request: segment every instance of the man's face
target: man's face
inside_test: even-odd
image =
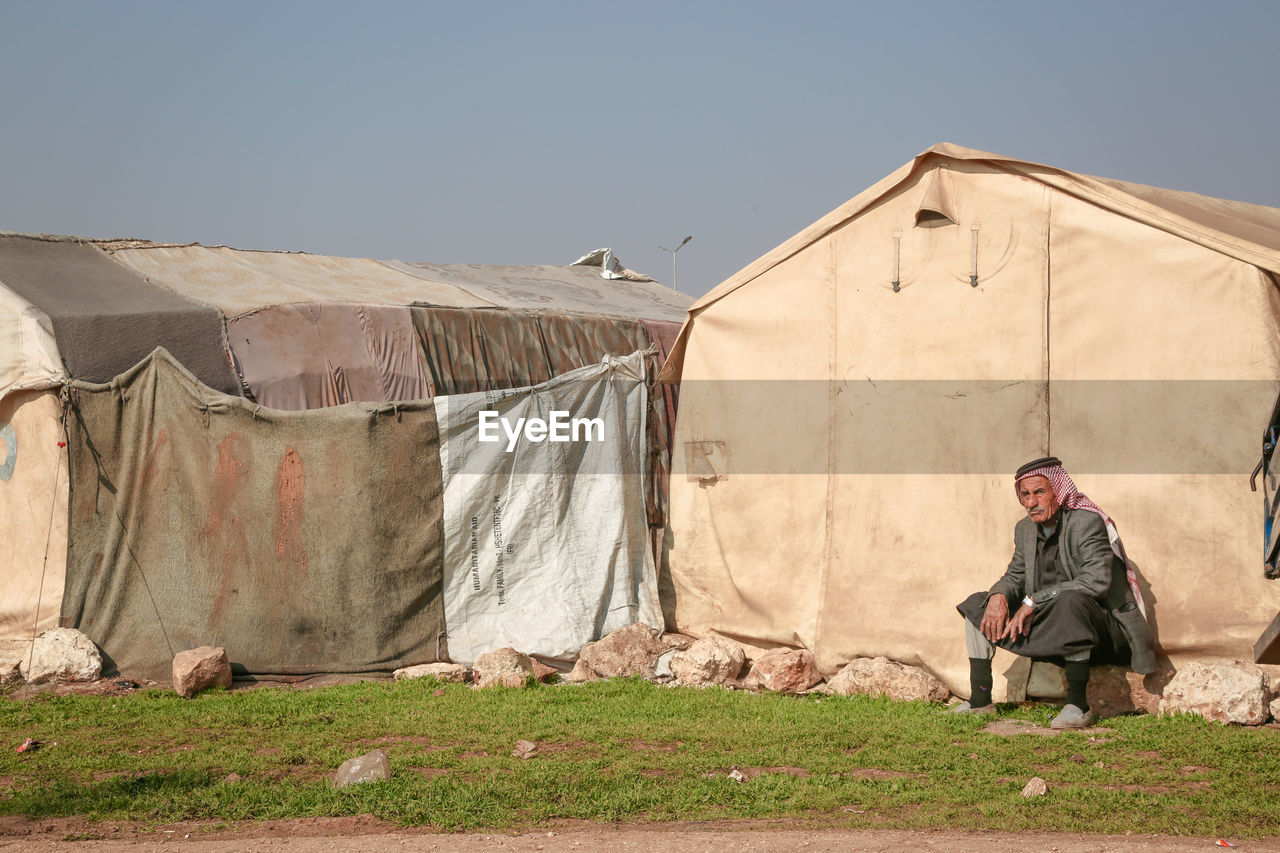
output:
[[[1018,484],[1018,494],[1021,504],[1027,511],[1028,517],[1037,523],[1042,524],[1050,522],[1057,514],[1060,506],[1054,494],[1047,478],[1043,476],[1033,476],[1022,479]]]

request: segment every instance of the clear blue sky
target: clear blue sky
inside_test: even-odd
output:
[[[671,283],[670,256],[658,249],[695,235],[680,252],[679,289],[698,295],[934,143],[947,141],[1080,171],[1280,207],[1280,2],[1086,2],[809,3],[705,2],[373,2],[0,2],[0,229],[211,244],[445,263],[566,263],[592,248],[610,245],[627,265]]]

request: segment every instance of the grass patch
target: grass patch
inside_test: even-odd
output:
[[[521,828],[564,819],[638,822],[777,818],[851,827],[992,829],[1251,837],[1279,835],[1280,753],[1277,730],[1224,727],[1193,716],[1107,719],[1100,733],[998,736],[981,731],[989,719],[948,715],[938,706],[854,697],[793,697],[664,687],[628,680],[514,690],[470,688],[422,680],[393,684],[372,682],[309,690],[264,689],[206,693],[188,701],[160,689],[113,697],[43,695],[0,704],[0,814],[166,823],[195,820],[241,821],[368,814],[394,823],[450,829]],[[329,780],[343,760],[380,747],[390,755],[392,779],[335,790]],[[1055,708],[1030,706],[1003,710],[1000,717],[1047,725]],[[1019,792],[1032,775],[1048,780],[1049,796],[1027,800]],[[531,759],[512,755],[520,738],[539,744]],[[29,735],[46,743],[32,754],[13,751]]]

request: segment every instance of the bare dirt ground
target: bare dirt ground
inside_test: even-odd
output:
[[[46,853],[123,851],[178,848],[205,853],[264,850],[299,853],[322,851],[394,851],[415,850],[475,852],[496,850],[571,853],[608,849],[616,853],[654,849],[676,853],[710,850],[778,851],[920,851],[992,853],[1138,851],[1145,853],[1188,853],[1222,848],[1217,839],[1148,835],[1116,836],[1045,833],[1026,834],[977,832],[822,829],[792,827],[778,822],[723,822],[627,825],[577,823],[518,833],[436,833],[399,828],[367,817],[270,821],[234,827],[205,823],[152,826],[123,823],[92,823],[74,818],[34,821],[18,818],[0,818],[0,850]],[[1257,840],[1224,839],[1240,851],[1280,851],[1280,837]]]

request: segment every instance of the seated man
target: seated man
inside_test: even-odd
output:
[[[1134,573],[1128,568],[1122,545],[1108,516],[1076,488],[1056,457],[1043,457],[1021,467],[1015,475],[1015,491],[1028,516],[1015,526],[1015,551],[1006,573],[986,592],[975,593],[956,607],[965,618],[966,646],[970,662],[971,697],[954,712],[992,712],[992,659],[996,645],[1016,654],[1065,666],[1067,685],[1066,705],[1050,725],[1055,728],[1084,728],[1094,722],[1085,694],[1091,663],[1129,662],[1134,671],[1147,674],[1155,669],[1154,656]]]

